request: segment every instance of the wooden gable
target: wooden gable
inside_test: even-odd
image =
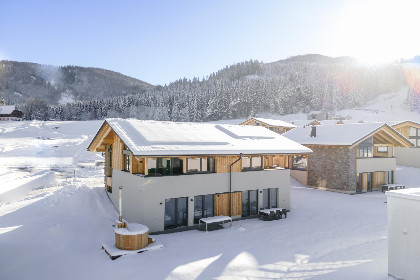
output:
[[[394,129],[405,137],[408,138],[409,138],[409,131],[410,127],[419,128],[420,130],[420,124],[410,121],[406,121],[392,126],[393,130]]]
[[[364,137],[351,146],[355,146],[362,142],[366,139],[370,137],[373,137],[373,144],[376,145],[385,145],[399,147],[410,147],[412,146],[411,142],[402,135],[388,125],[384,125],[375,131]]]

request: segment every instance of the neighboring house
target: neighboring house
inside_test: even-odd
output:
[[[21,121],[23,117],[23,113],[20,111],[15,109],[15,106],[9,105],[0,105],[0,121]]]
[[[306,171],[302,161],[300,170],[292,170],[291,175],[300,181],[314,187],[348,193],[359,193],[379,189],[382,184],[395,182],[396,159],[394,153],[394,147],[411,147],[411,142],[387,124],[381,123],[373,123],[361,124],[348,124],[319,126],[296,128],[283,135],[288,138],[304,145],[314,151],[307,160]]]
[[[294,155],[306,155],[312,150],[262,127],[198,123],[185,123],[114,119],[106,119],[88,148],[92,152],[105,152],[105,179],[108,195],[115,207],[118,208],[118,187],[123,186],[122,215],[129,222],[141,223],[149,227],[151,232],[162,231],[168,229],[197,224],[200,218],[223,215],[237,218],[257,215],[259,208],[269,208],[278,207],[290,209],[290,170],[278,166],[284,164]]]
[[[268,119],[262,118],[256,118],[254,117],[240,124],[241,125],[264,126],[263,127],[270,129],[270,130],[275,132],[281,134],[292,129],[296,127],[295,125],[279,120]]]
[[[400,122],[394,122],[391,126],[401,134],[411,141],[410,142],[414,145],[409,148],[396,148],[395,153],[396,158],[397,156],[397,164],[400,165],[409,166],[413,167],[420,168],[420,124],[412,121],[404,121]]]
[[[420,188],[413,188],[395,191],[388,191],[385,193],[387,197],[388,237],[388,274],[395,277],[395,279],[420,279],[420,268],[419,264],[420,248],[420,226],[419,222],[420,210]]]

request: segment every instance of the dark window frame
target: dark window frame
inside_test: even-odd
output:
[[[243,164],[241,167],[243,172],[250,171],[259,171],[263,170],[263,156],[250,156],[246,158],[249,158],[250,160],[250,167],[243,167]],[[253,159],[255,158],[259,158],[260,162],[260,166],[256,167],[253,167]]]
[[[130,151],[125,145],[124,148],[122,152],[123,154],[123,171],[130,172]]]
[[[186,174],[202,174],[215,173],[215,161],[214,157],[208,157],[206,158],[207,162],[207,171],[203,171],[203,159],[205,158],[199,157],[195,158],[196,159],[200,159],[200,170],[194,171],[190,171],[189,168],[189,159],[193,159],[191,158],[187,158],[186,167]],[[212,163],[211,165],[212,165],[210,169],[209,166],[209,158]]]
[[[410,126],[410,130],[411,128],[416,130],[416,135],[414,136],[410,135],[411,133],[409,132],[409,141],[413,140],[417,143],[413,143],[413,148],[416,147],[416,148],[420,147],[420,128],[418,128]]]

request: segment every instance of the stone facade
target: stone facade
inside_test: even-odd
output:
[[[352,193],[356,193],[356,168],[356,161],[355,148],[351,148],[346,146],[310,146],[313,152],[309,157],[308,166],[309,171],[308,174],[308,181],[309,185],[324,189],[336,190],[341,192]]]

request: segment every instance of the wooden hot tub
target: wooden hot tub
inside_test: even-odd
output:
[[[141,224],[129,223],[118,223],[115,232],[115,243],[117,248],[123,250],[138,250],[146,247],[149,243],[149,239],[148,235],[149,229],[147,226]]]

